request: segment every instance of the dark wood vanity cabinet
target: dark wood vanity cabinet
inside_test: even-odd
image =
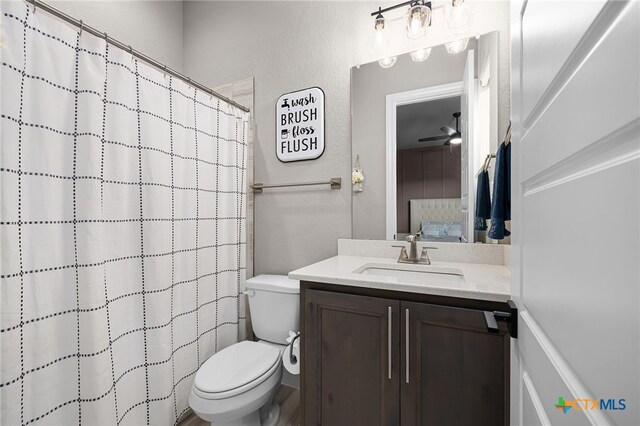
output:
[[[312,290],[307,290],[304,308],[304,327],[303,336],[311,336],[307,339],[303,339],[305,363],[302,364],[304,380],[304,425],[317,425],[346,426],[355,425],[380,426],[396,424],[400,415],[399,398],[399,382],[388,377],[398,377],[399,371],[400,341],[398,332],[393,332],[399,325],[399,301],[363,296]]]
[[[302,353],[301,400],[304,425],[348,426],[401,425],[506,425],[509,421],[509,336],[506,326],[501,322],[498,333],[489,333],[483,315],[483,310],[499,310],[503,303],[462,300],[459,306],[450,306],[457,301],[450,298],[432,298],[420,295],[361,289],[303,282],[301,295],[303,342]],[[428,303],[444,301],[449,304]]]
[[[510,339],[506,329],[496,333],[488,333],[482,310],[477,310],[403,301],[400,307],[404,325],[401,329],[401,345],[403,349],[401,359],[401,383],[400,400],[402,425],[506,425],[509,421],[509,359]]]

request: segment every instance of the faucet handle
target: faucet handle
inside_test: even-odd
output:
[[[428,250],[438,250],[438,248],[436,247],[430,247],[424,246],[426,247],[422,247],[421,257],[423,256],[427,256],[428,258]]]
[[[406,241],[408,242],[412,242],[416,241],[416,236],[411,234],[406,236]]]
[[[420,261],[430,265],[431,263],[428,253],[428,250],[436,250],[439,248],[435,247],[422,247],[422,249],[420,257]]]
[[[399,256],[399,260],[406,260],[408,259],[408,255],[406,249],[407,248],[403,245],[392,245],[392,247],[397,248],[401,248],[401,251]]]

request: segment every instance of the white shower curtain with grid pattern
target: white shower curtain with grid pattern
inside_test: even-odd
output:
[[[174,424],[187,409],[189,392],[198,367],[212,354],[236,341],[244,319],[240,295],[245,277],[245,181],[248,114],[151,67],[94,36],[70,27],[22,2],[2,2],[2,27],[0,192],[1,250],[1,354],[0,375],[1,423],[9,425],[44,424]]]

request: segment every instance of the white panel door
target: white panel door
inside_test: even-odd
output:
[[[461,97],[461,106],[460,129],[462,138],[461,147],[461,200],[463,221],[462,226],[462,231],[463,239],[470,243],[474,242],[475,187],[474,182],[475,171],[473,170],[474,166],[473,142],[474,136],[475,88],[475,79],[474,81],[475,67],[474,50],[467,51],[467,58],[463,74],[463,89]]]
[[[519,338],[512,341],[512,424],[595,425],[640,425],[640,1],[512,2],[512,296],[520,308]]]

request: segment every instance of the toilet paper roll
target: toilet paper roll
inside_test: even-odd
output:
[[[292,345],[287,346],[284,352],[283,357],[283,364],[286,370],[290,373],[294,375],[300,374],[300,352],[299,348],[300,348],[299,344],[300,338],[297,338],[293,346],[293,354],[296,360],[294,364],[293,362],[292,364],[290,354],[291,356]]]

